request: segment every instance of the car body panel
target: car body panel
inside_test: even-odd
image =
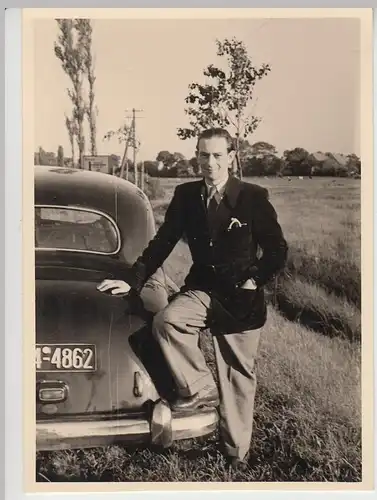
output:
[[[127,303],[125,299],[102,294],[96,290],[95,284],[81,281],[65,281],[38,280],[36,296],[38,343],[48,344],[90,344],[95,346],[96,354],[95,372],[74,372],[70,366],[69,372],[37,372],[37,381],[48,380],[58,380],[66,384],[69,389],[69,396],[65,401],[56,404],[56,414],[69,413],[77,413],[110,412],[114,410],[138,410],[148,400],[156,400],[158,396],[148,374],[130,347],[129,337],[146,326],[146,321],[131,312],[127,313]],[[137,385],[142,386],[142,394],[135,397],[135,380],[137,376]],[[38,405],[39,412],[43,413],[43,405]]]
[[[126,263],[132,264],[146,246],[155,233],[155,226],[152,208],[145,194],[131,183],[111,175],[75,169],[47,167],[35,167],[35,205],[50,206],[69,206],[100,210],[112,218],[118,226],[123,240],[122,250],[115,257]]]
[[[122,279],[126,281],[131,266],[156,232],[152,208],[145,194],[132,183],[107,174],[57,167],[35,167],[35,207],[63,207],[100,212],[114,222],[121,241],[116,250],[107,255],[100,252],[74,249],[39,248],[36,240],[35,261],[36,347],[41,365],[36,365],[37,435],[37,449],[56,449],[110,444],[115,440],[126,442],[152,442],[167,445],[173,440],[207,434],[213,430],[218,419],[216,410],[199,412],[192,415],[171,415],[168,403],[169,398],[174,396],[174,381],[157,342],[152,336],[151,327],[154,314],[168,305],[169,293],[179,290],[161,268],[150,278],[139,295],[132,294],[122,297],[97,291],[97,286],[105,278]],[[51,353],[67,347],[73,351],[79,344],[95,350],[97,364],[87,372],[75,371],[72,363],[51,372]],[[36,218],[36,237],[39,222]]]

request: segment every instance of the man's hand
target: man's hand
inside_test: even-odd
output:
[[[97,286],[97,289],[102,292],[109,292],[109,294],[111,289],[111,295],[127,294],[131,288],[126,282],[119,280],[113,280],[105,279],[101,284]]]
[[[253,290],[257,289],[257,286],[253,279],[248,279],[241,287],[241,288],[251,290]]]

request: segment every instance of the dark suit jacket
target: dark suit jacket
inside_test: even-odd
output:
[[[204,180],[185,183],[176,187],[172,200],[166,212],[165,219],[156,235],[132,268],[129,283],[133,289],[139,292],[148,278],[160,267],[181,238],[185,237],[191,252],[193,264],[187,277],[183,289],[200,289],[210,294],[213,300],[211,317],[212,329],[225,333],[260,328],[266,321],[266,307],[263,287],[285,264],[287,253],[287,244],[285,240],[274,209],[268,199],[268,192],[265,188],[230,177],[225,189],[224,196],[217,213],[217,221],[211,232],[207,221],[206,208],[206,200],[207,192]],[[258,290],[252,291],[239,288],[248,278],[254,278]],[[232,218],[236,218],[242,225],[236,224],[229,228]],[[264,254],[260,258],[256,257],[259,246]]]

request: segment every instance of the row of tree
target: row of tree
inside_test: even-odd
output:
[[[286,150],[282,156],[278,155],[275,147],[269,143],[261,141],[251,145],[243,139],[240,149],[240,158],[243,175],[248,176],[322,176],[357,177],[361,176],[361,162],[359,157],[354,154],[347,155],[336,154],[329,152],[324,153],[320,152],[311,153],[303,148],[298,147],[291,150]],[[173,153],[164,150],[159,152],[155,160],[144,162],[145,172],[152,177],[194,177],[200,175],[200,169],[196,157],[186,159],[184,155],[178,152]],[[46,165],[72,166],[71,159],[64,156],[63,147],[59,146],[57,153],[47,152],[40,148],[35,154],[34,160],[35,164]],[[118,168],[120,169],[120,156],[112,155]],[[128,169],[131,173],[134,169],[132,161],[128,159]]]
[[[97,130],[96,121],[99,110],[95,104],[95,86],[94,61],[92,47],[92,35],[93,31],[90,19],[56,19],[59,29],[58,38],[54,45],[55,56],[60,60],[62,68],[69,79],[70,85],[67,89],[67,93],[72,105],[72,111],[70,115],[65,115],[65,122],[71,147],[71,164],[76,166],[76,151],[77,153],[77,164],[81,167],[81,159],[86,150],[86,136],[85,129],[88,124],[90,139],[90,150],[92,155],[97,155]]]
[[[286,150],[280,157],[275,147],[269,143],[260,141],[251,145],[248,141],[243,139],[239,147],[240,164],[244,176],[324,176],[357,177],[361,175],[361,160],[356,154],[345,155],[328,152],[324,153],[320,152],[311,153],[303,148],[297,147],[291,150]],[[145,162],[145,169],[148,174],[155,177],[190,177],[200,175],[200,170],[196,157],[186,159],[181,153],[165,151],[160,151],[155,161]]]

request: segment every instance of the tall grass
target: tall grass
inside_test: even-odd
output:
[[[294,278],[286,278],[280,281],[276,291],[276,302],[279,309],[288,320],[298,322],[316,331],[329,336],[336,336],[354,341],[361,341],[361,319],[360,310],[353,304],[343,297],[339,297],[323,288],[315,283],[305,281],[299,277]]]
[[[320,286],[324,288],[327,292],[332,293],[345,298],[359,308],[361,307],[361,273],[360,262],[351,254],[351,250],[340,237],[334,239],[331,243],[325,241],[317,243],[315,247],[315,254],[304,245],[300,246],[293,244],[290,247],[287,265],[287,270],[291,279],[301,279]]]

